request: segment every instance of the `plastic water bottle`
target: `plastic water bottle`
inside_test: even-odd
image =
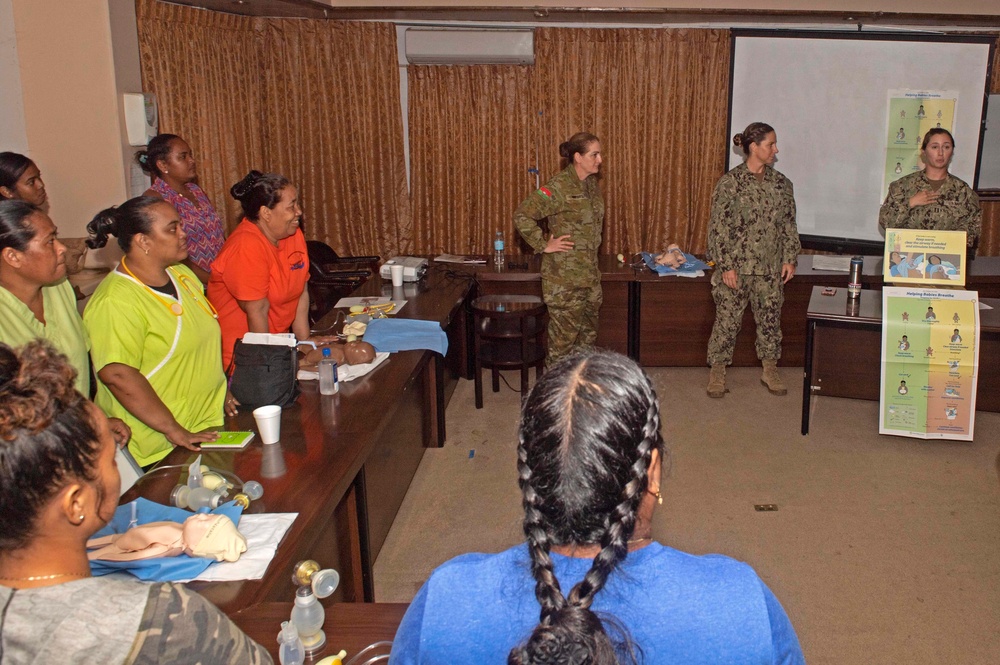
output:
[[[496,233],[494,243],[494,266],[496,270],[501,270],[504,268],[505,260],[505,245],[503,232],[498,230]]]
[[[320,360],[318,369],[320,389],[321,395],[331,395],[335,394],[339,391],[338,370],[336,361],[331,358],[331,350],[328,348],[323,348],[323,358]]]

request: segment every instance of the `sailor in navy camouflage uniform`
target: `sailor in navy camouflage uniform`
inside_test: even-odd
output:
[[[783,395],[788,393],[775,367],[781,354],[781,310],[783,302],[783,285],[794,276],[798,253],[801,248],[795,219],[796,211],[791,180],[772,168],[778,151],[774,129],[764,123],[754,123],[732,139],[747,157],[744,163],[731,170],[718,181],[714,192],[708,236],[708,255],[716,264],[712,280],[712,292],[716,307],[716,316],[708,348],[708,364],[712,367],[707,393],[713,397],[725,396],[725,369],[732,361],[736,340],[747,304],[751,305],[757,328],[756,351],[764,369],[761,381],[772,394]]]

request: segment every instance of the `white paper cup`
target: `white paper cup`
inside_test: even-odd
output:
[[[267,405],[255,409],[253,413],[263,444],[276,444],[280,439],[280,420],[282,408],[276,405]]]
[[[400,265],[391,265],[390,268],[392,286],[397,287],[401,287],[403,284],[403,278],[404,266]]]

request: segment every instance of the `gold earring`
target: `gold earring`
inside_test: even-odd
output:
[[[662,495],[660,491],[656,491],[656,496],[658,505],[662,505],[663,504],[663,500]]]
[[[149,256],[149,250],[150,249],[146,248],[144,250],[145,255]]]

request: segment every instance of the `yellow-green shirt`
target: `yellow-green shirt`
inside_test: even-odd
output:
[[[68,358],[77,373],[75,387],[85,397],[90,397],[90,370],[88,357],[89,341],[77,308],[77,302],[72,286],[65,279],[54,285],[42,287],[45,324],[39,321],[25,303],[4,288],[0,286],[0,341],[12,347],[18,347],[37,339],[45,339]]]
[[[217,320],[207,311],[209,307],[200,283],[190,269],[182,265],[173,265],[168,270],[183,309],[182,316],[175,316],[157,296],[172,304],[178,300],[159,292],[155,295],[138,281],[115,270],[96,289],[84,312],[84,324],[93,342],[91,352],[95,373],[112,363],[120,363],[137,369],[149,382],[153,389],[181,426],[194,433],[223,424],[223,404],[226,392],[226,382],[221,359],[221,333]],[[171,451],[172,446],[163,434],[149,427],[122,406],[99,377],[96,402],[108,415],[121,418],[133,429],[129,448],[138,463],[145,466],[160,460]]]

